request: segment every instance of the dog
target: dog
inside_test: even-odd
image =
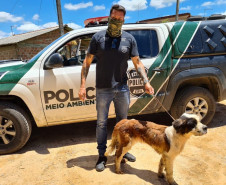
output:
[[[109,155],[116,150],[115,155],[115,163],[116,173],[120,174],[123,173],[120,169],[120,164],[124,155],[130,150],[135,143],[139,142],[143,142],[153,147],[156,152],[162,155],[160,160],[158,172],[158,177],[163,178],[164,176],[163,171],[165,168],[166,174],[166,178],[167,182],[171,185],[177,184],[173,178],[173,163],[176,156],[181,153],[184,147],[186,142],[192,135],[199,136],[203,135],[207,133],[207,126],[201,123],[199,116],[194,114],[190,114],[184,113],[180,118],[173,121],[172,126],[167,127],[163,125],[159,125],[152,122],[135,120],[135,119],[127,120],[129,119],[124,119],[117,123],[114,128],[112,135],[112,140],[110,145],[105,153],[105,157]]]

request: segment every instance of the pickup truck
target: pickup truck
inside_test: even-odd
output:
[[[215,103],[226,98],[226,20],[213,20],[211,21],[192,21],[176,22],[157,24],[132,24],[124,25],[123,29],[133,35],[137,41],[140,57],[146,69],[150,83],[155,88],[155,97],[145,94],[142,80],[135,70],[131,60],[128,61],[128,84],[130,89],[131,101],[129,115],[148,114],[166,111],[170,111],[175,119],[185,112],[198,114],[205,124],[209,123],[213,117],[215,112]],[[84,102],[79,100],[78,94],[82,64],[88,49],[89,43],[94,33],[107,28],[106,26],[79,29],[72,31],[62,36],[41,51],[35,56],[27,62],[18,61],[6,62],[0,63],[0,154],[7,154],[17,151],[25,145],[31,135],[32,123],[40,127],[79,122],[79,123],[96,119],[95,79],[96,59],[92,62],[87,79],[87,98]],[[114,107],[111,104],[109,117],[115,117]],[[121,48],[121,52],[128,52],[125,48]]]

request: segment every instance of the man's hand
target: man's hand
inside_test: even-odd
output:
[[[148,94],[153,95],[154,93],[154,89],[150,84],[149,82],[145,84],[145,92]]]
[[[80,100],[85,101],[86,97],[86,88],[80,88],[78,95],[79,95]]]

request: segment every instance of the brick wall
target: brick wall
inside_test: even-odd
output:
[[[60,36],[59,31],[60,30],[54,30],[54,31],[29,39],[22,42],[18,43],[18,56],[24,60],[30,59],[31,58],[35,55],[45,47],[55,40]]]
[[[28,39],[13,45],[1,46],[0,47],[0,60],[11,59],[21,59],[26,60],[30,59],[45,47],[51,43],[55,40],[60,37],[59,29],[52,31],[44,34],[42,35],[37,36],[30,39]]]
[[[0,46],[0,60],[15,59],[20,59],[18,58],[17,58],[16,45],[8,45],[4,46]]]
[[[155,18],[151,19],[143,20],[139,21],[139,23],[148,23],[152,24],[157,23],[174,22],[175,22],[175,17],[177,16],[173,15],[172,16],[168,16]],[[187,18],[189,18],[191,16],[190,13],[185,13],[183,14],[179,14],[178,19],[179,20],[187,20]]]

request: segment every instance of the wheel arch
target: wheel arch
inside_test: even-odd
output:
[[[29,117],[32,124],[32,125],[36,125],[34,118],[31,112],[26,104],[20,97],[13,95],[1,95],[0,97],[0,101],[5,102],[11,103],[16,105],[18,106],[26,112]]]
[[[169,83],[166,90],[167,94],[166,98],[163,101],[163,105],[165,105],[166,109],[169,111],[178,93],[185,88],[192,86],[202,87],[208,90],[213,96],[215,100],[215,101],[219,101],[222,99],[222,95],[223,89],[225,89],[226,88],[226,84],[223,83],[226,79],[222,71],[217,68],[212,67],[209,67],[205,68],[199,68],[187,70],[178,73],[170,78]]]
[[[178,86],[175,97],[174,98],[176,97],[177,93],[178,93],[184,89],[191,86],[195,86],[204,88],[208,90],[213,96],[216,101],[220,100],[219,99],[220,93],[219,86],[218,82],[216,78],[212,76],[213,77],[201,77],[192,79],[188,79],[184,81]]]
[[[20,106],[22,105],[25,110],[29,112],[27,113],[32,116],[33,119],[38,127],[43,127],[48,126],[43,109],[42,105],[42,101],[40,96],[40,92],[37,86],[29,87],[29,88],[22,82],[13,85],[13,90],[12,88],[9,92],[8,84],[5,84],[5,86],[3,85],[4,89],[0,89],[0,102],[2,98],[4,100],[10,101]],[[10,85],[12,86],[12,84],[9,84]]]

